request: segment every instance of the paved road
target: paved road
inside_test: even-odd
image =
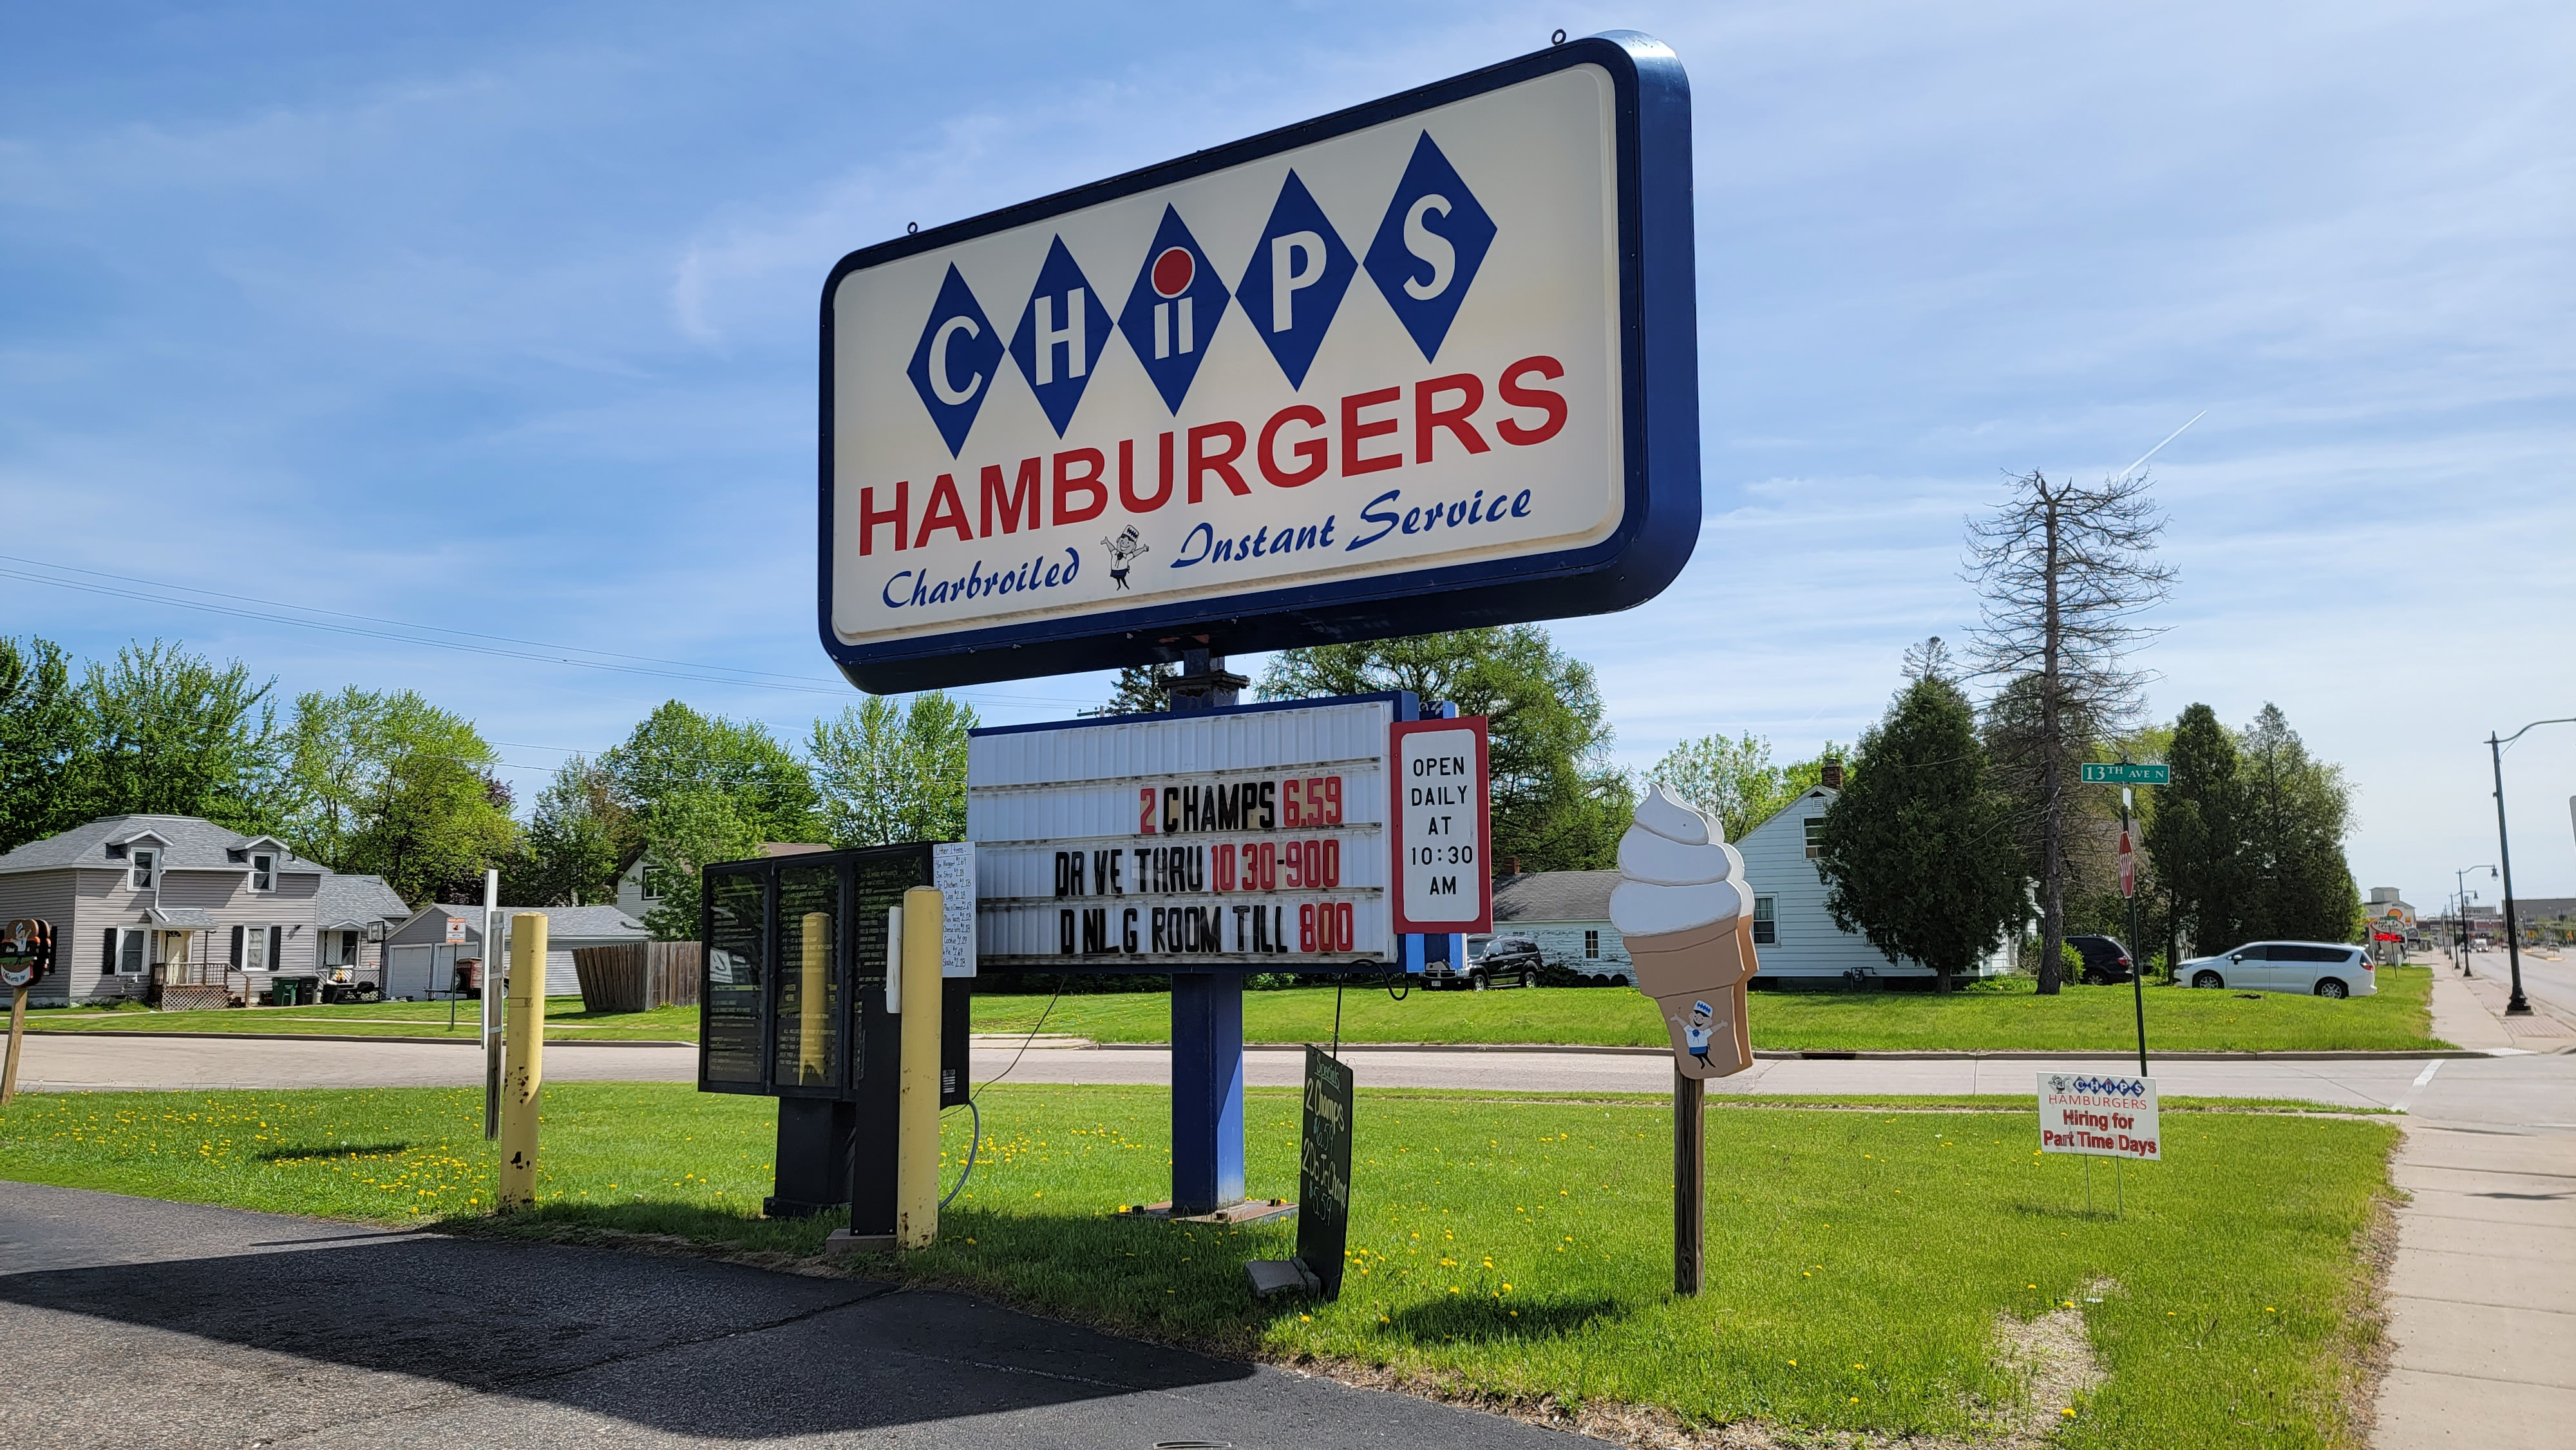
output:
[[[2555,959],[2528,950],[2522,954],[2521,969],[2526,997],[2542,1012],[2576,1024],[2576,950],[2554,949]],[[2510,981],[2511,963],[2506,952],[2472,952],[2471,968],[2474,979],[2502,993]],[[2451,972],[2447,965],[2436,969]]]
[[[471,1085],[481,1082],[481,1057],[468,1045],[190,1038],[174,1035],[151,1037],[30,1036],[20,1082],[30,1090],[273,1088],[331,1086]],[[1362,1085],[1565,1092],[1667,1092],[1671,1082],[1669,1059],[1658,1054],[1345,1049]],[[2134,1071],[2134,1060],[2107,1055],[2081,1062],[1998,1059],[1820,1061],[1763,1059],[1747,1072],[1711,1085],[1720,1094],[2029,1094],[2038,1070]],[[2162,1091],[2175,1095],[2296,1097],[2347,1106],[2393,1106],[2405,1099],[2425,1060],[2403,1058],[2356,1061],[2165,1060],[2152,1063]],[[1005,1072],[1016,1082],[1161,1084],[1169,1081],[1168,1054],[1155,1048],[1031,1049],[1014,1063],[1009,1049],[977,1047],[974,1072],[980,1082]],[[549,1043],[545,1063],[550,1081],[694,1081],[695,1049]],[[1292,1086],[1302,1080],[1299,1049],[1252,1049],[1246,1075],[1253,1085]],[[2474,1078],[2487,1065],[2463,1061],[2451,1065]]]
[[[112,1447],[661,1446],[1149,1447],[1161,1442],[1542,1450],[1596,1443],[1416,1399],[1118,1339],[1030,1318],[961,1295],[783,1274],[721,1263],[570,1248],[504,1245],[0,1182],[0,1338],[11,1358],[0,1410],[10,1444],[65,1450]]]

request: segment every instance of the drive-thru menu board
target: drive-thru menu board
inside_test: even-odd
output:
[[[1397,697],[1195,714],[1120,717],[978,731],[969,746],[968,836],[976,845],[979,954],[983,968],[1191,970],[1266,964],[1290,970],[1390,959],[1397,946],[1389,925],[1386,760]]]

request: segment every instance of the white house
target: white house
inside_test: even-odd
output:
[[[1840,763],[1828,762],[1825,783],[1808,790],[1735,843],[1745,862],[1745,881],[1754,894],[1753,934],[1760,966],[1755,981],[1765,984],[1880,979],[1931,980],[1931,969],[1911,960],[1892,964],[1860,935],[1840,930],[1824,907],[1826,888],[1814,860],[1825,810],[1839,792]],[[1634,981],[1623,940],[1608,919],[1608,897],[1621,878],[1616,870],[1519,874],[1495,878],[1495,932],[1534,938],[1550,963],[1588,974]],[[2000,945],[1972,976],[2002,975],[2012,968],[2011,943]]]
[[[1633,972],[1620,934],[1609,921],[1608,901],[1621,876],[1616,870],[1535,872],[1498,877],[1494,883],[1494,933],[1532,938],[1549,964],[1607,980],[1633,981]]]

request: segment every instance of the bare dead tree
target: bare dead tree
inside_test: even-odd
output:
[[[2053,995],[2059,988],[2069,847],[2070,791],[2082,753],[2140,716],[2148,674],[2127,667],[2127,655],[2159,631],[2136,622],[2138,614],[2166,598],[2175,574],[2153,557],[2165,522],[2147,495],[2147,479],[2119,475],[2091,488],[2033,473],[2011,477],[2010,493],[1987,519],[1969,521],[1968,577],[1984,600],[1970,649],[1979,677],[1994,683],[1986,738],[2017,796],[2039,886],[2042,943],[2038,991]]]
[[[1955,673],[1949,648],[1937,634],[1917,644],[1908,646],[1903,655],[1902,674],[1910,681],[1926,679],[1952,679]]]

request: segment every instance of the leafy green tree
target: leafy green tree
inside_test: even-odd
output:
[[[535,802],[524,834],[521,858],[503,870],[512,898],[539,905],[593,905],[614,902],[619,868],[641,844],[636,823],[616,798],[606,771],[585,757],[576,754],[567,760]]]
[[[1491,747],[1493,866],[1542,870],[1610,867],[1634,806],[1633,786],[1608,760],[1612,737],[1591,667],[1554,648],[1543,628],[1525,625],[1288,650],[1274,656],[1258,688],[1265,699],[1412,690],[1424,703],[1455,702],[1462,714],[1488,716]]]
[[[740,722],[704,715],[674,699],[655,710],[624,742],[603,754],[598,761],[620,806],[637,818],[640,838],[650,840],[663,833],[656,819],[671,801],[709,790],[730,799],[735,816],[765,840],[797,842],[818,839],[817,795],[805,765],[759,722]]]
[[[646,925],[658,940],[681,941],[697,939],[700,931],[701,869],[711,863],[748,859],[759,854],[765,836],[760,828],[742,816],[737,798],[711,788],[683,788],[662,800],[652,819],[651,834],[644,859],[647,869],[657,874],[661,899],[647,914]]]
[[[67,766],[61,825],[116,814],[148,813],[198,816],[240,830],[270,830],[275,824],[270,792],[278,745],[271,683],[255,683],[239,660],[224,667],[157,640],[148,646],[128,643],[111,663],[91,662],[76,693],[78,743]]]
[[[32,636],[22,640],[0,636],[0,853],[76,824],[72,768],[82,741],[82,713],[65,652],[56,643]]]
[[[1083,713],[1115,715],[1165,712],[1169,708],[1171,680],[1180,672],[1177,666],[1162,663],[1122,667],[1118,672],[1109,702],[1098,710]]]
[[[1841,929],[1861,934],[1892,963],[1910,958],[1934,970],[1944,993],[1956,974],[1972,970],[2022,921],[2026,902],[2019,854],[2012,850],[2011,804],[1993,785],[1970,703],[1952,682],[1928,675],[1900,692],[1883,722],[1862,736],[1855,769],[1825,813],[1816,863],[1827,884],[1826,908]]]
[[[1784,766],[1773,763],[1771,742],[1748,732],[1732,740],[1718,733],[1677,744],[1647,774],[1695,807],[1719,818],[1730,841],[1736,841],[1821,782],[1824,758],[1843,756],[1842,748],[1828,741],[1819,756]]]
[[[380,874],[405,901],[479,900],[482,873],[491,866],[509,867],[519,855],[519,830],[510,815],[510,794],[492,775],[498,756],[470,722],[408,690],[373,692],[350,686],[334,694],[301,694],[282,738],[282,760],[273,794],[280,835],[301,854],[340,871]]]
[[[971,706],[938,690],[900,702],[874,695],[831,720],[816,720],[808,750],[828,838],[837,846],[854,846],[963,839],[965,832],[968,733],[980,722]]]
[[[2247,918],[2252,905],[2246,844],[2245,798],[2235,737],[2207,704],[2194,703],[2177,717],[2167,754],[2171,783],[2155,789],[2145,840],[2171,902],[2178,932],[2198,951],[2220,950],[2248,939]]]
[[[2336,942],[2353,940],[2360,909],[2359,895],[2341,844],[2350,827],[2350,790],[2339,767],[2314,760],[2278,706],[2267,702],[2242,737],[2244,836],[2250,894],[2249,922],[2258,936]]]

